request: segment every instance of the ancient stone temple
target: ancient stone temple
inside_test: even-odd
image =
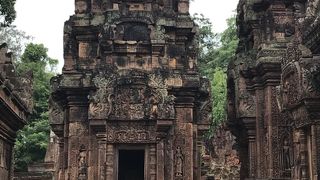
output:
[[[240,0],[238,7],[237,25],[240,41],[236,59],[230,63],[228,73],[228,123],[233,133],[237,138],[237,143],[241,164],[241,179],[295,179],[316,180],[320,178],[320,76],[320,38],[319,34],[320,24],[319,18],[320,2],[316,0]]]
[[[200,151],[203,145],[202,138],[209,127],[211,108],[208,80],[200,76],[197,69],[197,43],[196,38],[197,28],[189,15],[189,0],[75,0],[76,11],[65,24],[64,33],[64,54],[65,62],[62,75],[53,78],[51,83],[53,92],[50,101],[50,121],[52,129],[58,138],[59,148],[59,156],[56,165],[55,179],[85,180],[191,180],[205,178],[201,168],[201,160]]]
[[[32,77],[30,73],[25,76],[18,76],[15,70],[12,60],[11,56],[12,54],[8,52],[7,45],[3,43],[0,47],[0,128],[0,179],[11,179],[13,176],[13,167],[12,163],[13,151],[13,147],[15,140],[17,131],[23,127],[27,122],[27,118],[32,110],[32,87],[29,85],[32,84]]]

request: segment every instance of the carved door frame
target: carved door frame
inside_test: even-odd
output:
[[[144,152],[144,180],[149,180],[149,174],[150,170],[148,165],[149,163],[149,144],[116,144],[114,145],[115,149],[114,164],[114,180],[118,180],[119,162],[119,151],[122,150],[143,150]]]

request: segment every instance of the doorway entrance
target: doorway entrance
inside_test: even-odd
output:
[[[144,172],[145,166],[144,168],[145,155],[145,151],[143,150],[119,150],[118,169],[118,180],[144,180]]]

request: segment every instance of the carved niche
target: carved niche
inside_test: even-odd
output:
[[[78,180],[87,180],[87,172],[88,168],[87,159],[87,151],[85,145],[82,144],[79,151],[78,158]]]
[[[281,149],[280,156],[279,161],[280,159],[280,165],[282,173],[282,177],[291,177],[291,171],[293,164],[293,159],[292,144],[289,139],[290,136],[286,137],[284,137],[281,141]]]

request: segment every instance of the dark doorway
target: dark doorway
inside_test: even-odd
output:
[[[118,176],[118,180],[144,180],[144,154],[145,156],[144,150],[119,150],[119,161]]]

